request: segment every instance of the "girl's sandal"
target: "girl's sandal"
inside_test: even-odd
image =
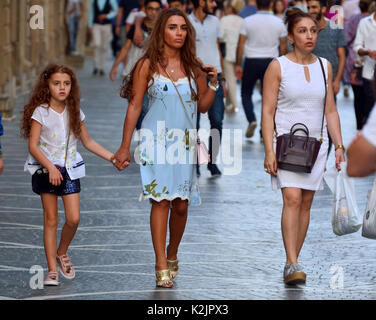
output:
[[[170,272],[170,277],[172,281],[179,273],[178,270],[179,269],[178,264],[178,260],[167,260],[168,268]]]
[[[69,256],[66,253],[65,255],[59,256],[57,254],[56,258],[58,263],[60,267],[61,274],[67,279],[71,280],[75,278],[75,272]]]
[[[44,285],[47,286],[58,286],[59,284],[59,279],[58,272],[54,271],[49,271],[44,280]]]
[[[167,269],[164,270],[156,271],[156,286],[159,287],[170,288],[173,286],[173,282],[171,280],[170,275],[170,271]]]

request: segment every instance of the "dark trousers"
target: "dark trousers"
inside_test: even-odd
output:
[[[116,31],[116,25],[113,24],[112,27],[112,31],[113,37],[111,43],[111,45],[113,56],[114,57],[116,58],[121,48],[120,47],[119,40],[120,42],[120,37],[116,35],[115,29]]]
[[[224,93],[221,81],[220,80],[220,76],[218,76],[219,87],[216,93],[215,98],[211,107],[208,112],[208,115],[210,123],[211,130],[216,130],[219,134],[219,139],[215,139],[217,136],[215,133],[209,136],[209,143],[210,163],[215,163],[219,150],[222,134],[223,123],[225,106],[224,105]],[[197,131],[200,127],[200,112],[198,112],[197,121]],[[213,137],[215,138],[213,142]],[[210,88],[207,90],[211,90]]]
[[[249,123],[256,121],[256,116],[254,112],[254,106],[252,100],[253,89],[258,79],[261,81],[261,89],[263,86],[263,79],[267,68],[269,64],[272,60],[272,58],[246,58],[244,64],[242,80],[241,89],[241,97],[243,106],[247,119]]]
[[[356,124],[357,130],[361,130],[364,124],[365,124],[366,118],[365,114],[366,114],[364,106],[365,106],[365,99],[364,86],[352,85],[352,88],[354,96],[354,108],[356,119]]]
[[[369,115],[371,112],[375,103],[376,96],[376,92],[374,80],[370,80],[363,78],[364,100],[364,105],[363,113],[364,111],[363,121],[363,125],[365,124],[368,119]]]

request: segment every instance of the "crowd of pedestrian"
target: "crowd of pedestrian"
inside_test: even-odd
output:
[[[29,155],[24,168],[32,174],[32,190],[41,196],[45,218],[45,245],[49,271],[45,285],[58,285],[57,264],[65,278],[74,279],[75,272],[67,251],[78,227],[80,179],[84,176],[84,163],[75,146],[80,139],[88,150],[110,162],[119,170],[124,170],[131,163],[130,146],[134,131],[150,130],[154,138],[147,140],[146,151],[140,155],[140,171],[143,189],[140,198],[151,202],[151,232],[156,260],[156,286],[171,287],[178,272],[178,248],[184,232],[188,214],[188,206],[200,203],[198,180],[201,161],[197,161],[197,150],[206,151],[197,134],[201,113],[208,113],[210,128],[207,168],[213,178],[222,176],[217,160],[221,144],[225,113],[240,117],[239,109],[242,104],[247,123],[245,138],[253,138],[256,128],[260,125],[260,137],[265,149],[264,171],[271,175],[272,189],[281,189],[283,202],[282,217],[282,232],[286,255],[286,264],[283,274],[286,285],[306,282],[306,275],[298,260],[310,222],[310,210],[316,190],[323,190],[323,177],[330,149],[333,143],[335,165],[340,171],[340,163],[346,160],[336,102],[341,86],[352,86],[357,134],[348,151],[348,174],[354,176],[366,176],[376,171],[376,116],[375,103],[376,27],[375,0],[359,0],[330,1],[322,0],[188,0],[91,0],[88,9],[82,0],[68,0],[66,9],[69,32],[69,53],[77,55],[77,35],[84,10],[88,12],[88,33],[92,38],[94,53],[93,76],[104,76],[107,71],[108,53],[111,49],[115,60],[108,75],[113,82],[120,72],[123,79],[121,94],[129,103],[123,129],[123,137],[118,151],[114,155],[91,139],[85,125],[85,117],[79,106],[79,86],[74,71],[65,65],[51,64],[43,71],[24,111],[22,131],[25,138],[29,139]],[[310,172],[278,167],[279,151],[278,136],[301,130],[321,142]],[[184,132],[183,144],[185,163],[154,163],[160,144],[167,150],[173,142],[174,130]],[[59,247],[56,242],[57,214],[57,196],[63,197],[67,217]],[[262,113],[256,114],[252,97],[256,87],[262,94]],[[167,225],[171,227],[169,243],[166,248]],[[4,166],[0,143],[0,174]],[[3,131],[0,114],[0,136]],[[161,120],[167,126],[160,130]]]

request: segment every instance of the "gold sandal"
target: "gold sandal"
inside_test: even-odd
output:
[[[178,270],[179,269],[178,264],[178,260],[167,260],[168,268],[170,272],[170,277],[172,281],[179,273]]]
[[[170,275],[170,271],[167,269],[164,270],[156,271],[156,286],[159,287],[171,288],[173,286],[173,282],[171,280]]]

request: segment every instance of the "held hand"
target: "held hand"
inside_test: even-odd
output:
[[[205,73],[206,71],[207,77],[212,84],[217,83],[218,79],[218,75],[216,67],[215,67],[211,65],[205,64],[207,65],[202,65],[201,68]]]
[[[277,176],[277,162],[275,152],[268,154],[265,155],[264,166],[264,168],[265,172],[274,176]]]
[[[337,149],[335,152],[336,163],[336,167],[339,172],[341,170],[340,165],[341,162],[345,162],[344,150],[342,149]]]
[[[339,80],[335,80],[333,83],[333,91],[335,95],[338,94],[338,93],[340,89],[340,82]]]
[[[368,56],[369,54],[369,56],[371,59],[376,60],[376,50],[371,51],[370,49]]]
[[[235,71],[235,75],[238,81],[241,81],[242,79],[242,73],[243,71],[241,66],[236,66]]]
[[[135,45],[141,48],[143,45],[143,35],[139,28],[135,28],[134,37],[133,36],[133,41]]]
[[[114,82],[116,80],[117,72],[117,67],[116,69],[115,67],[111,69],[109,76],[111,81]]]
[[[49,181],[52,185],[56,186],[60,186],[62,181],[63,181],[63,178],[61,173],[55,166],[51,166],[51,168],[48,168],[49,174]]]
[[[119,38],[121,31],[121,30],[120,26],[117,26],[115,29],[115,33]]]
[[[103,21],[107,19],[107,15],[106,14],[102,14],[98,16],[98,20],[101,21]]]
[[[125,169],[125,168],[129,166],[131,159],[130,153],[128,149],[119,148],[119,149],[115,154],[113,159],[117,161],[113,163],[119,171],[121,171]]]

